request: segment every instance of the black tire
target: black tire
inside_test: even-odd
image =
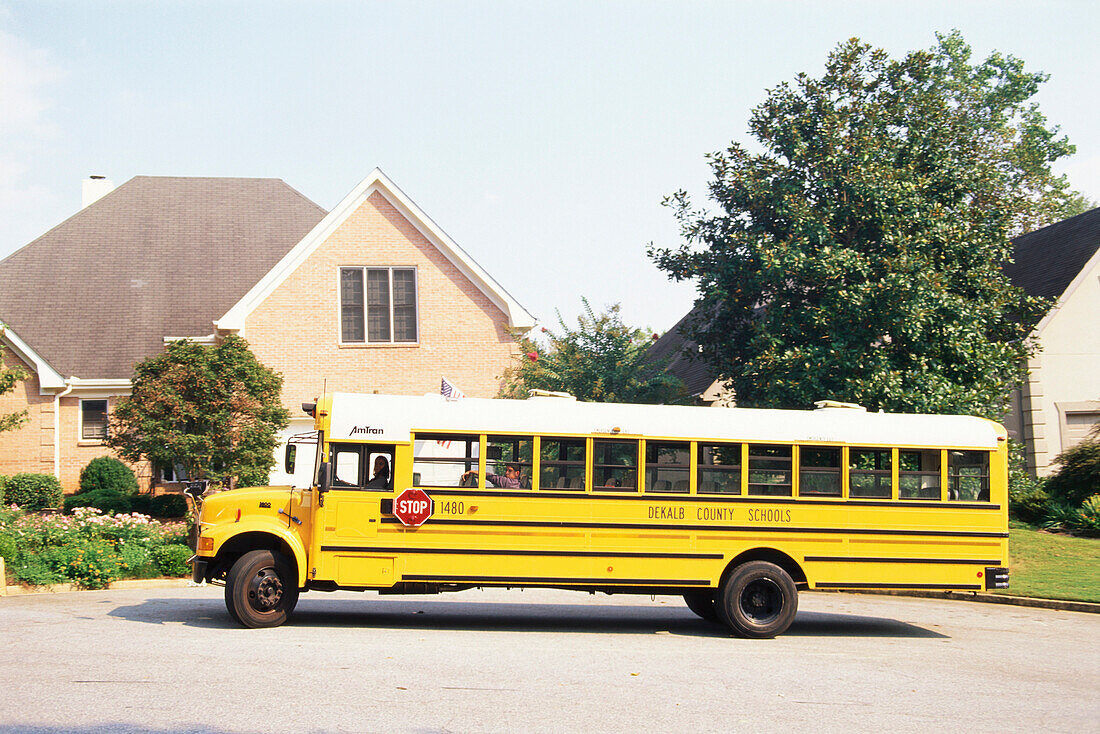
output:
[[[797,589],[790,575],[779,566],[766,561],[750,561],[736,567],[721,584],[716,602],[716,610],[722,621],[740,636],[757,639],[770,638],[787,631],[797,612]]]
[[[289,617],[297,602],[299,593],[297,577],[289,560],[282,554],[267,550],[256,550],[243,555],[233,565],[226,578],[225,599],[230,616],[243,626],[250,628],[274,627],[283,624]]]
[[[684,599],[689,609],[701,618],[709,622],[718,623],[722,622],[720,621],[716,607],[716,595],[714,590],[696,590],[684,594]]]

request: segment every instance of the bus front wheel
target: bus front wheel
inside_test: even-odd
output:
[[[773,637],[786,631],[794,619],[797,611],[797,589],[790,575],[779,566],[765,561],[750,561],[734,568],[721,584],[715,605],[719,616],[734,632],[743,637],[760,639]]]
[[[255,550],[242,555],[233,565],[226,577],[225,598],[227,608],[233,619],[248,628],[276,627],[285,622],[297,603],[299,592],[296,575],[293,571],[292,565],[284,555],[270,550]]]

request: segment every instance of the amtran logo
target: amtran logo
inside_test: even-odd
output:
[[[383,429],[369,426],[353,426],[350,435],[355,436],[359,434],[370,435],[380,435],[383,433]]]

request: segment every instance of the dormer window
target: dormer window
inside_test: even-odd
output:
[[[342,344],[383,344],[392,343],[409,344],[418,342],[417,310],[417,275],[415,267],[341,267],[340,272],[340,331]]]

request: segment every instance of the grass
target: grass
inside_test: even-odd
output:
[[[1100,538],[1086,538],[1045,532],[1026,527],[1018,527],[1010,528],[1009,548],[1010,556],[1010,589],[1000,593],[1019,596],[1100,603]]]

